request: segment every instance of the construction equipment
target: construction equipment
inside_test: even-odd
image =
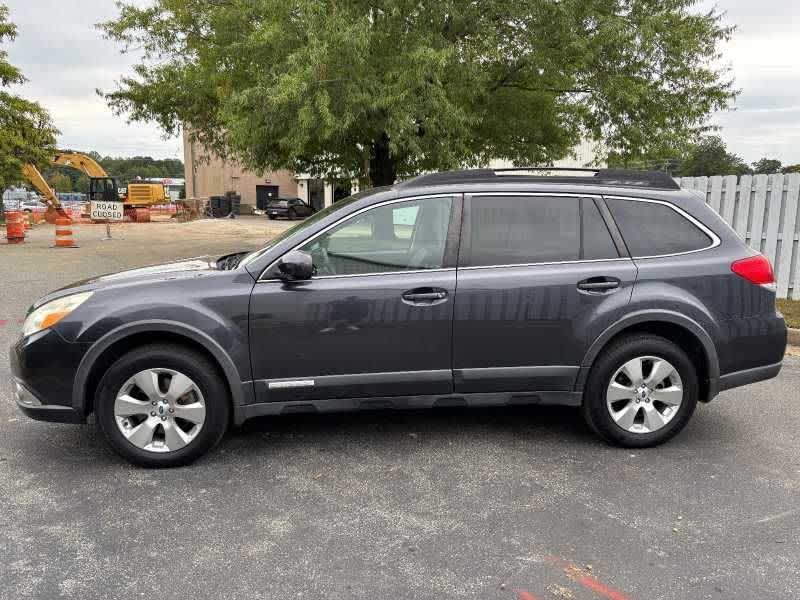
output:
[[[89,201],[117,202],[122,201],[126,209],[145,208],[150,206],[170,202],[162,184],[152,183],[129,183],[124,196],[120,197],[116,180],[108,175],[100,164],[89,156],[71,151],[61,151],[54,155],[50,162],[55,165],[66,166],[80,170],[90,177]],[[34,165],[28,164],[23,167],[23,173],[43,197],[47,205],[46,220],[53,224],[58,216],[66,216],[61,203],[55,191],[51,189],[42,175]]]

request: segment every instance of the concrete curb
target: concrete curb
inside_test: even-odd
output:
[[[787,333],[787,341],[789,345],[800,346],[800,329],[788,328]]]

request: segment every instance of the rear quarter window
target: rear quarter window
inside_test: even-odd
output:
[[[711,246],[713,241],[706,233],[676,210],[665,204],[641,200],[627,200],[606,198],[606,202],[618,226],[630,253],[633,258],[675,254],[700,250]]]

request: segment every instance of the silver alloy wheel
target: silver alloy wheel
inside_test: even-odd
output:
[[[114,417],[120,431],[126,439],[136,447],[147,451],[161,453],[179,450],[194,440],[202,429],[206,415],[205,401],[199,387],[187,376],[171,369],[155,368],[142,371],[127,380],[116,396],[114,404]]]
[[[632,359],[626,362],[615,372],[607,389],[606,402],[609,413],[617,425],[627,432],[642,434],[655,432],[667,425],[679,411],[683,398],[683,389],[680,375],[673,365],[663,358],[652,356],[645,356]]]

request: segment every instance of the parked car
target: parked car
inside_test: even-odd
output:
[[[10,356],[17,404],[25,414],[40,420],[79,423],[93,413],[113,448],[132,462],[152,467],[185,464],[214,447],[228,427],[255,416],[384,408],[558,404],[579,407],[591,428],[606,440],[627,447],[654,446],[671,438],[686,426],[698,402],[710,402],[720,391],[777,376],[786,345],[786,326],[775,305],[775,283],[769,260],[746,246],[715,212],[664,174],[601,170],[593,176],[551,177],[488,169],[426,175],[393,186],[356,194],[310,217],[253,252],[177,262],[92,278],[51,293],[32,305]]]
[[[269,219],[285,218],[289,220],[293,220],[310,216],[315,212],[314,208],[299,198],[292,198],[288,199],[280,198],[271,200],[267,205],[266,212]]]
[[[3,206],[5,211],[18,210],[26,212],[36,212],[43,211],[47,208],[45,204],[38,195],[21,188],[13,189],[8,189],[3,192]]]

